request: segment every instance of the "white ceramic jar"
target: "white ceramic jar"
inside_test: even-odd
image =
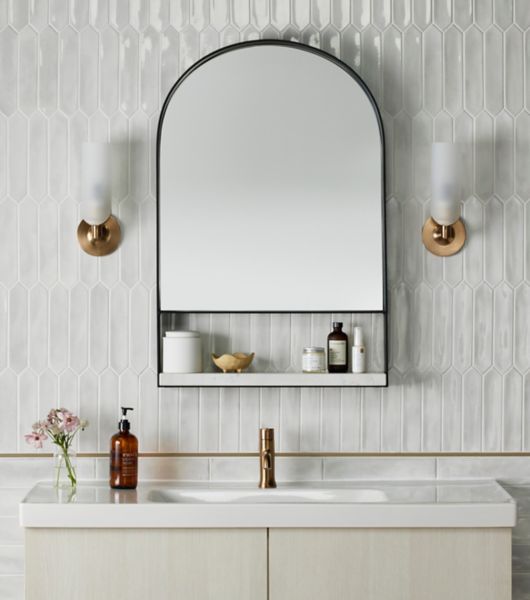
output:
[[[163,340],[163,372],[168,373],[195,373],[202,372],[202,353],[200,333],[195,331],[166,331]]]
[[[325,349],[322,347],[306,347],[303,349],[302,366],[303,373],[326,373],[326,360]]]

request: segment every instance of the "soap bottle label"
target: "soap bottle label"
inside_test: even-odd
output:
[[[334,366],[341,366],[346,364],[347,360],[347,345],[346,341],[342,341],[330,340],[328,343],[328,364]]]
[[[366,355],[364,346],[352,346],[352,373],[364,373],[366,370]]]
[[[136,453],[132,453],[116,451],[111,451],[111,472],[116,475],[124,477],[136,476],[138,460]]]

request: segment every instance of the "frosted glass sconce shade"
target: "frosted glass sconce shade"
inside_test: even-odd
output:
[[[98,225],[103,223],[111,216],[111,192],[110,145],[105,143],[84,143],[82,150],[81,179],[81,216],[89,225]]]
[[[83,251],[95,256],[101,256],[111,253],[118,247],[121,237],[119,223],[111,213],[112,190],[111,185],[111,148],[109,143],[84,143],[82,150],[81,179],[81,212],[82,220],[78,228],[78,239]]]
[[[461,212],[461,199],[459,169],[461,163],[457,146],[452,143],[434,143],[432,147],[431,176],[431,218],[424,224],[422,236],[424,244],[429,251],[440,256],[448,256],[456,253],[463,247],[466,237],[466,232],[464,224],[460,218]]]
[[[457,150],[455,145],[450,143],[434,143],[432,147],[431,178],[432,189],[431,204],[431,215],[434,220],[441,225],[451,225],[460,218],[460,204],[458,178],[458,173],[459,163]]]

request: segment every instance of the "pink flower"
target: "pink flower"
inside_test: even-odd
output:
[[[88,426],[88,421],[81,419],[66,408],[58,408],[49,410],[46,420],[38,421],[33,424],[31,433],[24,436],[27,443],[32,445],[36,448],[42,448],[45,440],[49,437],[56,445],[69,447],[78,431],[83,429]]]
[[[80,425],[80,419],[68,411],[62,409],[61,413],[62,419],[62,426],[66,432],[71,433],[75,431]]]
[[[58,418],[56,409],[51,409],[47,417],[47,420],[48,424],[53,424],[57,423]]]
[[[45,433],[47,428],[48,428],[49,424],[47,421],[39,421],[35,423],[34,423],[32,427],[33,432],[40,433]]]
[[[31,434],[27,434],[24,436],[27,443],[33,445],[37,449],[43,448],[43,443],[47,438],[46,434],[42,433],[32,432]]]

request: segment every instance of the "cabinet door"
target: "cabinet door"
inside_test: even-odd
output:
[[[26,600],[104,600],[114,598],[133,600],[234,600],[267,600],[267,529],[28,529],[26,535]]]
[[[270,600],[511,600],[511,529],[271,529],[269,535],[269,568]]]

